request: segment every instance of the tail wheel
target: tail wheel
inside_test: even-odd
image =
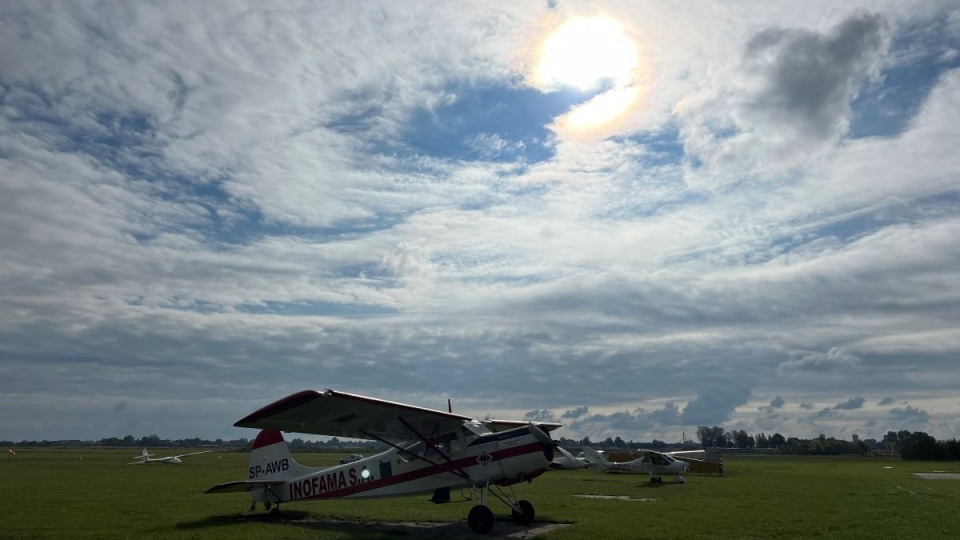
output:
[[[494,522],[494,516],[492,511],[486,505],[476,505],[470,510],[468,517],[468,524],[471,530],[477,533],[483,534],[487,533],[492,529]],[[531,510],[532,513],[532,505]]]
[[[533,505],[528,500],[520,500],[517,504],[521,511],[513,510],[512,515],[514,522],[520,525],[528,525],[534,521],[535,514]]]

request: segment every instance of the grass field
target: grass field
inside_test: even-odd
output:
[[[686,485],[648,485],[645,476],[581,471],[550,471],[531,484],[516,486],[517,495],[535,503],[538,523],[552,522],[572,525],[543,537],[551,539],[607,538],[758,539],[785,538],[960,538],[960,481],[919,479],[910,472],[945,470],[960,473],[960,463],[907,462],[891,458],[729,457],[725,458],[726,477],[688,476]],[[389,526],[371,526],[370,522],[428,521],[435,522],[464,522],[471,503],[433,505],[422,495],[401,498],[284,504],[284,518],[278,521],[246,514],[250,499],[244,494],[203,495],[203,491],[220,482],[243,479],[248,454],[216,451],[186,458],[183,465],[124,465],[138,453],[135,449],[19,449],[17,457],[0,457],[0,480],[6,493],[5,507],[0,514],[0,539],[147,538],[221,538],[360,539],[414,537],[418,534]],[[315,466],[334,464],[340,454],[299,454],[294,457],[303,464]],[[578,494],[621,495],[654,500],[638,501],[583,499]],[[509,518],[507,508],[494,499],[490,504],[498,518]],[[464,536],[476,539],[463,525]]]

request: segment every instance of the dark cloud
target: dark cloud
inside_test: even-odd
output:
[[[775,410],[783,407],[785,403],[781,396],[777,395],[768,405],[763,407],[759,407],[758,410],[766,412],[771,412]]]
[[[574,419],[579,418],[589,412],[589,408],[586,406],[581,406],[574,409],[568,410],[562,414],[561,418],[565,418]]]
[[[114,412],[121,412],[125,411],[128,407],[128,405],[126,401],[121,401],[114,406],[113,409]]]
[[[856,97],[861,82],[877,65],[889,42],[889,29],[886,19],[881,15],[859,11],[825,34],[803,29],[769,28],[757,34],[747,43],[744,53],[744,66],[747,72],[758,79],[754,92],[743,105],[745,112],[755,122],[763,122],[782,130],[794,131],[801,136],[819,139],[829,139],[846,131],[851,114],[850,100]]]
[[[911,406],[909,404],[901,408],[894,408],[889,411],[889,414],[895,419],[904,421],[919,422],[924,422],[928,420],[929,414],[927,411]]]
[[[800,405],[799,403],[799,408],[806,410],[812,410],[814,407],[812,403],[801,403]]]
[[[832,407],[832,409],[837,410],[849,410],[858,409],[862,407],[865,399],[861,397],[855,397],[843,402],[838,404]]]
[[[728,419],[736,407],[747,402],[751,394],[750,389],[733,385],[720,386],[700,391],[695,398],[688,403],[684,409],[680,419],[683,425],[715,425],[723,422]]]
[[[876,404],[879,406],[883,406],[892,404],[896,401],[893,398],[888,396],[884,398]]]

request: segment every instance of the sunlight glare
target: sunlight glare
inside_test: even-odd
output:
[[[543,44],[537,74],[540,84],[551,89],[566,86],[575,88],[582,91],[589,90],[604,81],[611,81],[614,86],[621,86],[629,80],[638,62],[636,47],[617,22],[604,17],[574,19],[562,25],[549,36]]]

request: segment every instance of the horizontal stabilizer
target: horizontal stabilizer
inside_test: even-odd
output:
[[[253,482],[239,481],[233,481],[217,485],[205,491],[204,493],[246,492],[267,487],[274,487],[279,486],[285,483],[285,481]]]

